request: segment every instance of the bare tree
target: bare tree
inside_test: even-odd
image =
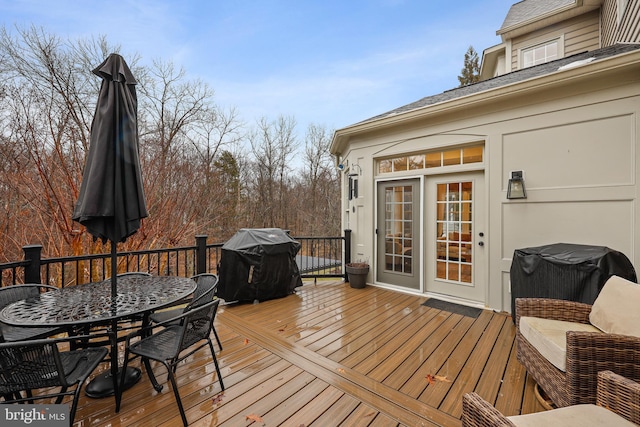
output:
[[[340,217],[340,178],[338,172],[333,163],[333,159],[329,153],[329,146],[331,142],[332,132],[323,126],[311,123],[308,127],[305,138],[305,150],[302,180],[298,186],[299,192],[297,199],[302,202],[297,211],[301,217],[298,222],[302,224],[300,231],[306,235],[339,235]]]
[[[184,69],[176,69],[173,63],[155,60],[150,68],[139,77],[139,102],[138,117],[140,137],[141,157],[145,162],[143,169],[143,176],[148,207],[150,215],[144,222],[142,232],[149,236],[151,245],[171,245],[182,241],[187,236],[192,237],[197,231],[195,221],[198,216],[199,197],[198,176],[194,176],[194,171],[199,172],[197,165],[197,156],[192,149],[194,138],[215,109],[213,101],[213,90],[205,83],[199,80],[186,80]]]
[[[0,149],[5,155],[0,162],[0,168],[8,172],[0,176],[0,191],[5,195],[1,225],[4,231],[0,237],[0,252],[13,259],[17,259],[22,245],[29,243],[42,243],[46,254],[90,253],[103,248],[95,246],[83,227],[71,220],[89,147],[90,129],[101,80],[90,72],[110,53],[119,51],[101,38],[88,41],[66,42],[37,28],[19,29],[12,33],[2,26],[0,30],[0,71],[4,74],[0,90],[0,123],[3,127]],[[138,119],[142,167],[150,218],[144,221],[139,233],[126,241],[125,249],[183,243],[185,238],[192,239],[199,226],[194,222],[204,205],[209,211],[214,205],[204,192],[206,173],[194,176],[193,172],[206,170],[222,145],[235,141],[240,128],[234,111],[224,112],[213,103],[213,91],[200,80],[187,80],[183,71],[176,71],[172,64],[158,61],[150,68],[138,67],[136,55],[128,61],[138,81]],[[204,163],[196,146],[212,148]]]
[[[296,151],[295,127],[296,123],[293,117],[279,116],[275,121],[269,121],[263,117],[258,121],[257,126],[249,135],[249,140],[252,150],[254,167],[253,184],[252,191],[256,201],[254,220],[263,227],[272,227],[289,228],[289,217],[286,203],[290,181],[290,166],[293,162],[293,157]]]
[[[239,120],[237,111],[233,108],[227,111],[215,106],[202,116],[202,120],[194,126],[193,130],[188,137],[194,156],[192,167],[193,173],[192,177],[199,178],[192,183],[196,188],[200,202],[196,206],[195,226],[197,234],[214,231],[218,234],[221,223],[229,223],[230,215],[232,219],[236,210],[235,200],[228,191],[235,195],[237,187],[237,165],[233,156],[229,150],[240,142],[243,135],[243,123]]]
[[[293,117],[261,118],[247,134],[235,108],[225,110],[214,103],[214,91],[201,80],[191,80],[170,62],[156,61],[150,66],[141,66],[139,55],[125,55],[137,81],[140,156],[149,217],[142,222],[142,227],[120,248],[128,250],[190,244],[195,234],[208,234],[221,242],[241,227],[279,227],[299,233],[336,233],[340,218],[338,177],[328,154],[330,134],[324,127],[313,125],[306,131],[303,169],[296,170],[297,143],[296,122]],[[101,80],[91,72],[112,52],[119,52],[120,48],[109,44],[104,37],[75,41],[64,40],[37,27],[11,30],[0,27],[0,146],[0,261],[20,259],[22,245],[42,243],[46,256],[101,252],[105,250],[71,217],[78,195],[90,142],[90,131]]]
[[[16,246],[22,241],[34,241],[36,237],[52,254],[61,253],[62,246],[71,245],[75,252],[79,247],[70,213],[79,189],[78,177],[81,176],[95,101],[88,96],[97,88],[86,71],[92,59],[90,55],[100,51],[101,47],[70,49],[57,37],[47,34],[39,28],[19,29],[14,37],[3,26],[0,30],[0,51],[4,81],[0,109],[3,119],[5,143],[12,146],[12,174],[3,177],[4,185],[12,189],[17,210],[21,213],[13,227],[15,232],[6,237]],[[98,45],[107,48],[106,43],[102,40]]]

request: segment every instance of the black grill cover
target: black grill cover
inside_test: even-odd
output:
[[[604,246],[596,246],[559,243],[542,246],[515,250],[510,270],[512,315],[515,322],[515,298],[532,297],[553,298],[592,304],[610,276],[615,275],[637,283],[636,273],[633,266],[627,257],[622,253]]]
[[[294,293],[294,289],[302,285],[301,275],[295,260],[296,255],[300,249],[301,244],[293,239],[283,230],[276,228],[266,228],[264,229],[241,229],[229,240],[223,246],[218,272],[219,278],[219,284],[217,290],[217,296],[227,301],[263,301],[283,297]]]

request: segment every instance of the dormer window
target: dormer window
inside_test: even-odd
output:
[[[524,68],[548,62],[562,57],[560,50],[560,39],[556,39],[527,48],[521,50],[521,60],[522,68]]]

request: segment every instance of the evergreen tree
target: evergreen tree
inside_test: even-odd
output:
[[[461,74],[458,79],[460,83],[460,87],[475,83],[479,81],[479,76],[480,70],[479,59],[478,55],[473,46],[470,46],[464,56],[464,65],[461,71]]]

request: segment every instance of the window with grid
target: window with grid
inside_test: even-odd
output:
[[[524,68],[548,62],[559,58],[559,40],[558,39],[528,48],[522,50],[522,68]]]

